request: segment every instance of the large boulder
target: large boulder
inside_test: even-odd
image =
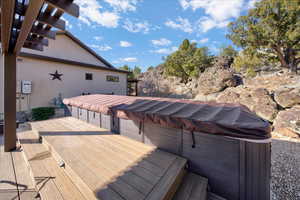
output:
[[[262,87],[266,89],[270,92],[273,92],[285,85],[296,85],[300,83],[300,76],[295,75],[291,75],[288,71],[284,70],[281,71],[276,73],[260,75],[253,78],[246,78],[244,79],[244,83],[247,87],[252,88],[257,88]]]
[[[295,106],[291,108],[286,110],[284,110],[279,112],[275,120],[273,125],[274,127],[274,132],[281,135],[294,138],[300,138],[300,106]]]
[[[197,94],[194,99],[194,100],[201,101],[206,101],[204,102],[211,101],[216,101],[217,98],[220,93],[214,93],[206,95],[204,95],[200,93],[201,94]]]
[[[206,68],[205,72],[201,73],[198,80],[198,93],[203,94],[201,95],[206,95],[222,91],[228,87],[233,87],[237,86],[237,79],[231,69],[215,67],[211,67],[207,69]]]
[[[241,86],[234,88],[228,88],[220,94],[217,98],[217,102],[232,103],[237,103],[245,105],[259,116],[269,121],[273,121],[276,116],[278,112],[277,108],[277,104],[274,102],[269,93],[266,89],[262,88],[253,89]]]
[[[300,104],[300,84],[297,85],[285,86],[280,87],[279,89],[275,90],[275,94],[274,96],[275,100],[281,107],[285,108],[289,108],[294,106],[295,105]]]

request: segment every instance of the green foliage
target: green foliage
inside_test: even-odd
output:
[[[148,67],[147,71],[150,71],[154,69],[154,68],[155,67],[151,66],[149,67]]]
[[[242,71],[246,71],[246,75],[250,77],[252,77],[256,75],[256,73],[255,71],[263,66],[263,63],[261,59],[254,55],[248,54],[245,52],[241,52],[234,60],[233,66],[236,70],[240,72]]]
[[[125,66],[119,67],[119,69],[131,72],[131,70],[129,66],[127,65],[123,65]]]
[[[38,107],[40,108],[36,108],[32,109],[32,119],[35,121],[46,120],[53,116],[54,116],[55,112],[55,108],[51,107]]]
[[[263,0],[257,3],[256,4],[255,8],[249,10],[248,15],[239,17],[236,21],[229,24],[229,34],[226,36],[234,42],[234,44],[245,49],[252,54],[254,54],[259,57],[263,57],[269,59],[275,59],[280,62],[282,67],[290,68],[294,71],[300,61],[300,57],[297,57],[297,53],[300,48],[300,0]]]
[[[223,56],[231,57],[233,58],[237,56],[238,52],[238,51],[235,50],[232,45],[227,45],[229,46],[225,46],[221,47],[220,52],[220,54],[218,55]]]
[[[132,72],[128,74],[128,79],[134,79],[134,75],[131,68],[127,65],[123,65],[125,66],[119,67],[119,69],[124,70],[130,72]]]
[[[138,77],[139,74],[140,76],[141,72],[141,68],[137,66],[134,67],[134,69],[132,69],[127,65],[123,65],[125,66],[119,67],[119,69],[131,72],[132,73],[128,74],[128,79],[134,79]]]
[[[141,68],[137,66],[135,66],[133,70],[134,77],[137,78],[141,73]]]
[[[212,59],[208,52],[208,48],[206,47],[198,48],[196,47],[196,43],[190,43],[189,40],[185,39],[180,46],[178,50],[167,57],[164,64],[166,74],[168,75],[180,77],[185,83],[191,77],[193,77],[198,76],[199,72],[203,72],[206,67],[210,66]]]
[[[256,73],[254,69],[252,68],[248,68],[246,71],[246,75],[247,77],[251,77],[252,78],[256,76]]]

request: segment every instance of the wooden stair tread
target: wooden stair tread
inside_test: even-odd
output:
[[[188,173],[184,178],[182,182],[173,199],[174,200],[206,200],[207,198],[207,191],[208,179],[200,176],[196,174],[192,173]]]
[[[157,149],[155,147],[138,142],[124,136],[113,134],[106,130],[71,117],[67,117],[58,119],[32,123],[32,129],[42,137],[43,144],[50,150],[53,157],[57,162],[63,161],[65,164],[65,172],[79,189],[82,194],[90,194],[90,199],[104,199],[129,200],[133,199],[137,200],[142,199],[164,200],[171,199],[175,193],[185,173],[186,159],[177,156]]]
[[[226,200],[226,199],[214,193],[210,192],[208,194],[207,200]]]
[[[69,178],[62,170],[58,165],[58,163],[51,157],[51,153],[46,149],[44,145],[38,142],[38,138],[34,132],[30,131],[26,131],[18,133],[18,138],[27,159],[28,165],[30,166],[32,178],[33,178],[35,182],[36,188],[40,195],[43,200],[52,200],[75,199],[85,199],[78,189]],[[28,195],[26,192],[24,195]]]
[[[170,167],[160,181],[152,191],[147,197],[146,200],[155,200],[162,199],[166,200],[168,199],[172,199],[172,198],[177,190],[186,172],[185,171],[185,167],[187,162],[186,159],[180,158],[178,157]]]

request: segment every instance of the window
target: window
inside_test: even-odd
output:
[[[119,77],[118,76],[114,76],[108,75],[106,78],[108,82],[119,82]]]
[[[85,75],[85,79],[88,80],[93,80],[93,74],[91,73],[86,73]]]

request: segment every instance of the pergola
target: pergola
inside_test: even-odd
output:
[[[65,28],[65,21],[59,18],[65,13],[67,13],[75,17],[79,17],[79,9],[78,5],[74,4],[72,0],[0,0],[1,14],[0,13],[1,25],[1,45],[3,57],[4,77],[4,151],[10,151],[16,148],[16,81],[16,58],[20,52],[22,47],[40,51],[42,51],[44,46],[48,46],[48,39],[55,39],[55,31],[51,30],[53,28],[64,30]]]

